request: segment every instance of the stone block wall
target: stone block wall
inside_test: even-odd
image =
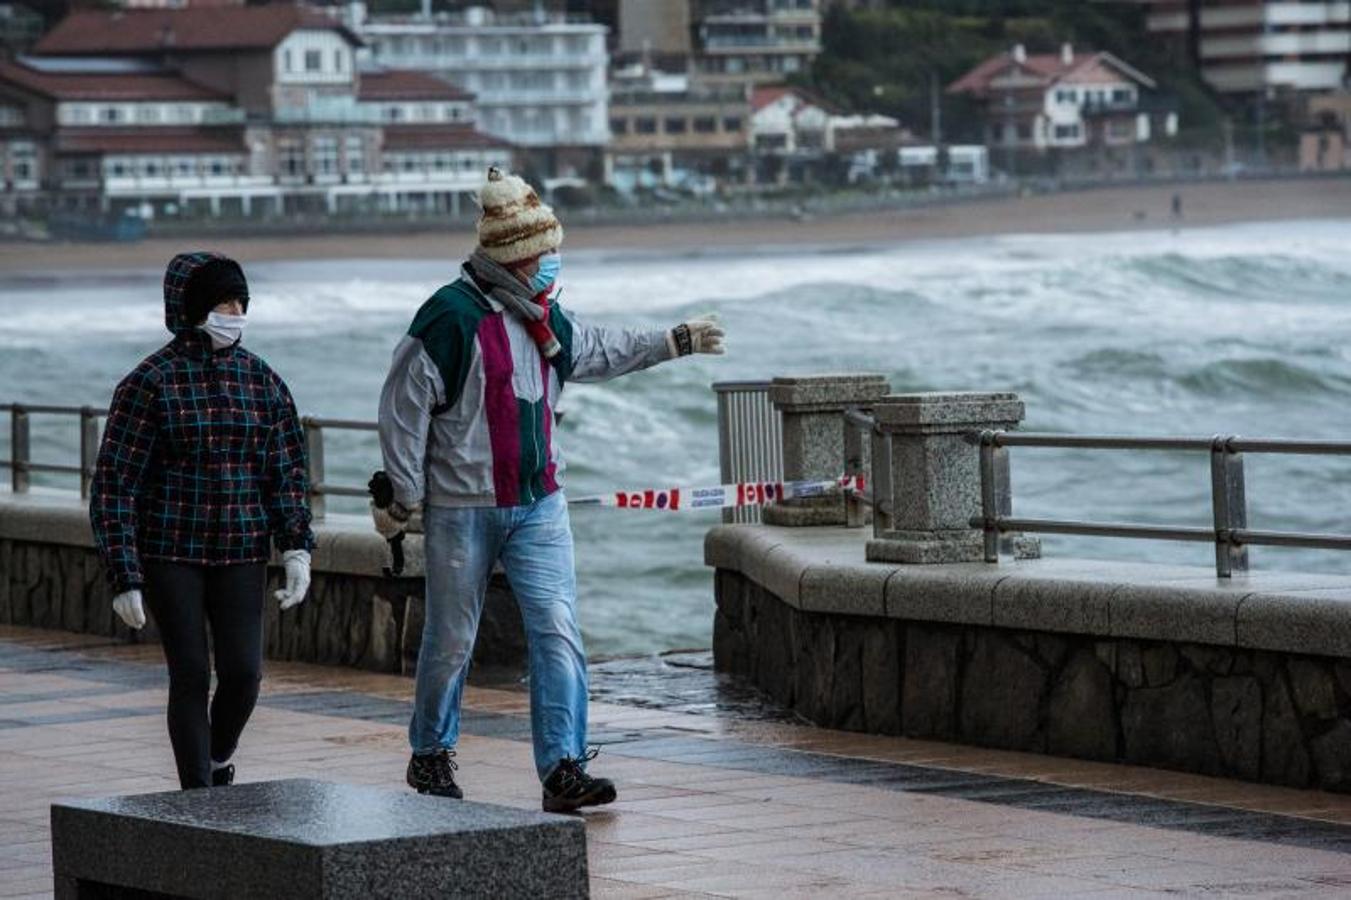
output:
[[[992,747],[1162,767],[1285,785],[1351,792],[1351,661],[1320,656],[1201,644],[806,611],[792,606],[738,571],[717,569],[714,659],[719,670],[745,675],[775,699],[824,727],[955,741]]]
[[[281,567],[270,567],[265,623],[265,655],[271,659],[349,666],[382,672],[411,674],[415,669],[425,619],[422,578],[392,578],[316,569],[306,602],[282,614],[271,593],[285,584]],[[128,629],[112,611],[110,591],[94,551],[89,547],[0,538],[0,624],[13,624],[109,636],[130,641],[159,641],[152,621],[140,632]],[[525,667],[524,633],[514,598],[502,574],[495,574],[490,584],[474,654],[475,666]]]

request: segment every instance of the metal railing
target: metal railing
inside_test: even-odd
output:
[[[35,472],[79,475],[81,496],[87,499],[92,480],[99,439],[99,419],[107,415],[107,410],[89,406],[78,407],[38,404],[0,403],[0,411],[9,411],[11,450],[9,460],[0,460],[0,468],[9,468],[11,475],[11,490],[15,493],[27,492],[31,484],[31,474]],[[80,464],[76,465],[34,462],[31,457],[31,427],[30,416],[36,414],[71,415],[80,417]]]
[[[99,420],[107,416],[108,409],[89,406],[80,407],[38,404],[0,403],[0,412],[10,413],[10,456],[8,460],[0,459],[0,468],[9,468],[11,475],[11,490],[15,493],[27,493],[31,486],[31,474],[36,472],[79,475],[81,498],[88,499],[100,440]],[[379,429],[376,422],[304,416],[300,418],[306,444],[307,472],[312,516],[322,518],[327,510],[325,500],[327,496],[367,497],[367,487],[326,483],[323,432],[327,429],[374,432]],[[36,462],[31,459],[31,417],[34,413],[80,417],[80,464],[76,465]]]
[[[874,418],[858,408],[849,408],[843,414],[844,476],[848,478],[863,477],[865,486],[863,491],[845,490],[846,522],[847,527],[862,527],[866,524],[864,507],[872,507],[875,531],[891,529],[891,505],[888,499],[891,494],[891,436],[878,429]],[[865,459],[863,437],[869,435],[871,464]]]
[[[1248,529],[1243,458],[1243,453],[1351,456],[1351,442],[1245,438],[1235,436],[1195,437],[1146,437],[1048,434],[987,431],[975,436],[980,442],[980,470],[982,515],[971,520],[971,526],[983,529],[985,560],[997,563],[999,556],[999,537],[1010,532],[1076,535],[1214,543],[1218,578],[1248,571],[1248,546],[1275,546],[1323,549],[1351,550],[1351,536]],[[1022,518],[1012,516],[1008,448],[1017,446],[1048,448],[1207,452],[1211,460],[1212,527],[1175,526]]]
[[[783,476],[782,445],[782,417],[769,401],[770,382],[766,381],[716,382],[713,387],[717,400],[717,422],[719,441],[720,478],[722,483],[757,481],[780,481]],[[723,522],[750,523],[760,522],[760,507],[751,506],[723,510]]]

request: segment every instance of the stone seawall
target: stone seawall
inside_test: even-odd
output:
[[[270,593],[284,585],[284,573],[276,558],[270,567],[265,626],[265,653],[268,658],[357,667],[381,672],[410,674],[415,671],[425,615],[420,535],[407,538],[408,577],[386,578],[381,571],[387,560],[384,543],[360,517],[331,517],[315,526],[318,545],[313,553],[312,584],[306,602],[282,614]],[[85,507],[69,495],[56,493],[0,497],[0,624],[24,625],[103,635],[130,641],[158,641],[153,620],[139,632],[128,629],[112,611],[111,593],[94,550]],[[499,572],[490,583],[474,657],[474,665],[524,668],[525,643],[518,610],[506,580]]]
[[[715,664],[720,670],[745,675],[775,699],[822,726],[1169,768],[1286,785],[1351,791],[1351,579],[1267,573],[1223,585],[1208,570],[1067,560],[944,566],[901,566],[864,562],[864,537],[858,530],[726,526],[709,533],[706,560],[716,568]]]

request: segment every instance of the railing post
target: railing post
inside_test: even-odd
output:
[[[987,430],[980,434],[980,469],[984,558],[987,563],[997,563],[999,559],[999,532],[997,519],[1002,513],[999,501],[1000,489],[999,468],[996,464],[996,453],[1001,450],[1006,454],[1006,449],[996,447],[997,431]]]
[[[878,537],[894,527],[894,518],[891,504],[893,495],[892,451],[891,437],[875,427],[871,433],[871,484],[871,492],[873,499],[873,536]]]
[[[80,489],[82,499],[89,499],[98,450],[99,436],[98,411],[89,406],[82,406],[80,412]]]
[[[731,436],[730,432],[729,395],[726,391],[715,391],[717,411],[717,428],[719,451],[720,481],[728,484],[732,479]],[[735,509],[726,508],[722,510],[723,523],[732,523],[735,519]]]
[[[852,479],[864,474],[863,436],[860,428],[847,418],[843,418],[844,469],[843,473],[851,486],[855,483]],[[845,493],[846,525],[852,528],[862,527],[864,523],[864,506],[862,500],[854,490],[850,489]]]
[[[840,477],[844,451],[840,421],[844,411],[851,406],[867,406],[887,393],[888,387],[885,377],[879,374],[774,377],[768,397],[782,414],[783,479],[787,481],[806,480],[834,480]],[[767,524],[789,526],[843,525],[847,520],[845,505],[840,495],[786,500],[763,508],[762,519]]]
[[[1228,578],[1235,572],[1242,574],[1248,571],[1248,549],[1235,540],[1234,532],[1247,528],[1244,470],[1242,454],[1231,449],[1232,437],[1216,436],[1212,444],[1211,455],[1212,497],[1215,534],[1216,572],[1219,578]]]
[[[318,520],[324,518],[326,510],[326,496],[323,492],[325,474],[323,436],[322,427],[311,417],[307,416],[302,418],[306,444],[307,478],[309,486],[311,515]]]
[[[875,501],[889,505],[886,528],[874,528],[874,538],[866,544],[867,560],[915,564],[975,562],[989,557],[985,534],[981,528],[982,518],[1002,509],[997,481],[1008,483],[1006,461],[1002,466],[998,453],[990,453],[988,461],[982,461],[982,447],[970,439],[970,434],[1015,427],[1024,418],[1024,405],[1014,393],[912,393],[886,396],[873,403],[874,418],[880,431],[891,438],[888,464],[893,478],[884,495],[882,485],[874,488]],[[983,493],[984,484],[993,492],[987,503]],[[987,477],[982,477],[982,462],[990,466]],[[874,459],[874,470],[883,468],[882,462]]]
[[[28,414],[21,404],[15,403],[11,409],[11,488],[14,493],[23,493],[28,491],[30,484],[30,472],[28,467],[31,459],[30,426]]]

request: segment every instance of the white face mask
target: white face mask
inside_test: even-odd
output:
[[[211,312],[203,324],[198,327],[210,337],[214,349],[218,350],[233,345],[241,340],[246,321],[246,315],[233,315]]]

